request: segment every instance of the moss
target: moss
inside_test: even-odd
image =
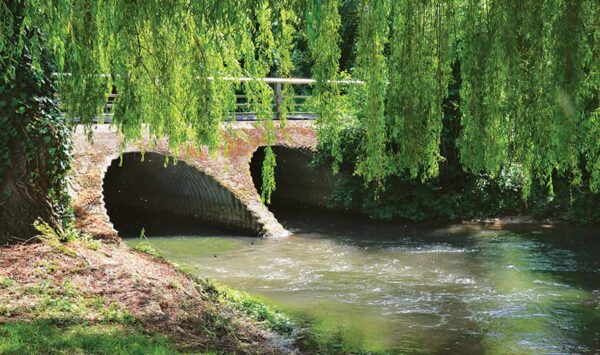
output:
[[[90,236],[86,234],[83,234],[79,241],[87,248],[91,250],[98,250],[101,246],[101,242],[98,240],[94,239]]]
[[[174,279],[173,279],[169,281],[168,286],[168,287],[172,289],[177,290],[181,289],[182,287],[181,283]]]
[[[2,304],[1,306],[0,304],[0,316],[6,317],[10,317],[14,315],[19,313],[19,311],[16,307],[9,305]]]
[[[77,238],[77,232],[73,229],[69,229],[62,232],[57,231],[47,223],[39,219],[34,222],[33,226],[39,234],[37,237],[40,241],[46,242],[47,245],[60,252],[64,254],[72,257],[76,256],[75,251],[67,246],[64,242],[74,242]]]

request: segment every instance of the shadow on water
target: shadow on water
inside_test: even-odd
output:
[[[119,231],[119,235],[124,238],[135,238],[140,236],[142,229],[144,230],[144,235],[148,237],[159,237],[172,235],[183,236],[193,236],[204,235],[230,237],[245,235],[248,233],[233,228],[229,228],[219,225],[215,225],[204,221],[176,215],[165,212],[159,213],[155,213],[142,210],[129,209],[125,210],[111,209],[110,216],[111,221]]]
[[[565,272],[572,277],[574,272],[581,275],[580,286],[590,290],[600,287],[595,277],[600,271],[600,226],[576,226],[565,223],[553,224],[489,224],[465,223],[461,224],[436,222],[430,223],[410,223],[398,221],[374,221],[364,216],[325,210],[316,210],[312,208],[292,208],[279,205],[271,208],[283,226],[295,234],[310,234],[327,238],[334,238],[340,242],[358,245],[376,244],[384,247],[388,244],[417,245],[440,244],[458,248],[481,248],[482,241],[493,243],[499,241],[493,238],[485,240],[486,236],[510,235],[518,236],[519,241],[531,244],[532,250],[547,256],[542,260],[534,260],[532,267],[537,272],[551,271],[558,276]],[[587,280],[586,276],[590,276],[592,280]]]
[[[173,164],[173,158],[150,152],[144,154],[133,152],[123,154],[122,159],[114,159],[108,168],[103,181],[103,196],[106,209],[112,223],[120,235],[127,237],[138,236],[143,227],[147,236],[174,235],[203,235],[207,234],[224,235],[241,235],[254,236],[258,235],[258,227],[248,208],[232,193],[207,174],[197,168],[182,161]],[[171,162],[165,165],[166,160]]]

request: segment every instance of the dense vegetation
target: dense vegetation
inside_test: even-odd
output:
[[[388,57],[388,79],[385,118],[384,177],[373,184],[365,184],[364,176],[355,176],[365,158],[365,148],[372,140],[360,112],[362,106],[351,100],[346,101],[345,112],[359,112],[354,118],[337,125],[337,138],[322,135],[319,162],[340,164],[345,172],[339,179],[333,201],[335,207],[359,211],[377,219],[401,218],[418,221],[434,219],[455,219],[524,214],[540,217],[564,218],[579,223],[599,223],[600,215],[593,208],[600,200],[594,180],[599,104],[598,34],[599,24],[591,3],[563,4],[556,2],[538,2],[525,6],[467,1],[449,8],[422,5],[410,2],[394,15],[399,6],[393,3],[388,22],[390,34],[384,52]],[[346,1],[341,9],[344,36],[342,48],[357,41],[361,10],[359,1]],[[418,21],[426,31],[426,21],[447,21],[452,24],[439,29],[436,35],[447,35],[447,43],[434,35],[413,33],[415,24],[403,20],[399,13],[411,19],[422,11],[435,17]],[[438,51],[443,47],[425,49],[428,38],[437,38],[446,50],[445,54]],[[447,60],[442,72],[434,70],[436,60],[427,60],[425,54]],[[359,53],[344,59],[346,67],[355,69]],[[443,83],[436,92],[435,76],[444,74]],[[528,70],[516,81],[517,69],[526,66]],[[529,86],[534,74],[540,76],[537,86]],[[534,49],[539,52],[530,58],[523,54]],[[423,56],[421,62],[408,59],[419,55]],[[530,105],[540,105],[535,110],[525,109]],[[542,19],[534,13],[543,13],[549,17]],[[403,51],[400,57],[394,57],[395,51]],[[422,54],[410,54],[418,49]],[[415,41],[417,35],[426,36]]]
[[[102,111],[108,94],[115,90],[120,94],[115,102],[113,122],[128,140],[139,139],[145,128],[155,137],[168,136],[174,156],[190,141],[214,148],[220,143],[219,125],[233,108],[236,90],[246,92],[253,110],[272,133],[272,89],[262,81],[235,82],[225,78],[278,76],[288,77],[303,64],[317,81],[314,92],[322,150],[332,158],[335,170],[344,161],[365,182],[378,187],[380,196],[389,180],[406,177],[426,182],[438,178],[445,162],[457,158],[459,168],[477,176],[500,177],[504,171],[515,171],[522,195],[529,198],[537,180],[552,193],[556,177],[594,192],[600,188],[600,4],[593,0],[501,0],[438,0],[424,1],[364,0],[278,1],[256,0],[173,1],[79,0],[7,0],[0,3],[0,86],[14,91],[25,61],[30,60],[27,74],[46,83],[52,82],[45,60],[56,66],[58,90],[69,119],[76,117],[89,126]],[[15,166],[15,156],[50,151],[50,147],[21,140],[22,131],[3,129],[1,176]],[[3,127],[18,127],[30,117],[42,117],[48,110],[32,105],[3,103]],[[67,136],[53,135],[59,138],[51,148],[62,152],[60,170],[52,163],[41,169],[51,182],[63,183],[68,166]],[[443,142],[444,118],[450,110],[457,110],[456,140]],[[273,152],[268,148],[263,172],[266,201],[273,186]],[[359,140],[352,159],[343,156],[343,130],[355,131]],[[449,89],[457,79],[453,69],[458,64],[460,83],[456,100],[449,101]],[[365,82],[351,87],[331,81],[350,76]],[[52,186],[35,174],[30,185]],[[60,195],[61,187],[40,189],[50,195]],[[3,200],[10,189],[2,182]],[[43,208],[56,210],[52,203]],[[27,165],[29,173],[37,168]]]

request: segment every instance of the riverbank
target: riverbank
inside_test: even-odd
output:
[[[294,353],[291,338],[292,328],[291,321],[284,315],[247,295],[205,280],[197,279],[176,268],[173,264],[144,252],[135,251],[120,243],[105,243],[93,240],[80,239],[64,243],[52,238],[45,238],[44,242],[0,248],[0,344],[0,353],[76,352],[91,353],[141,353],[168,354],[180,352],[224,352],[273,354]]]

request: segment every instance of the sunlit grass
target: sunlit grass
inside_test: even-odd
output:
[[[132,326],[117,324],[60,324],[45,319],[31,322],[17,322],[0,325],[0,354],[7,354],[133,354],[175,354],[179,353],[173,345],[164,338],[159,336],[149,336],[144,334],[138,329]]]
[[[294,327],[292,320],[277,307],[269,303],[265,300],[259,297],[251,295],[245,292],[234,289],[214,281],[209,281],[205,283],[205,290],[209,293],[216,294],[216,298],[219,303],[233,307],[233,308],[243,312],[268,328],[282,334],[291,334]]]

